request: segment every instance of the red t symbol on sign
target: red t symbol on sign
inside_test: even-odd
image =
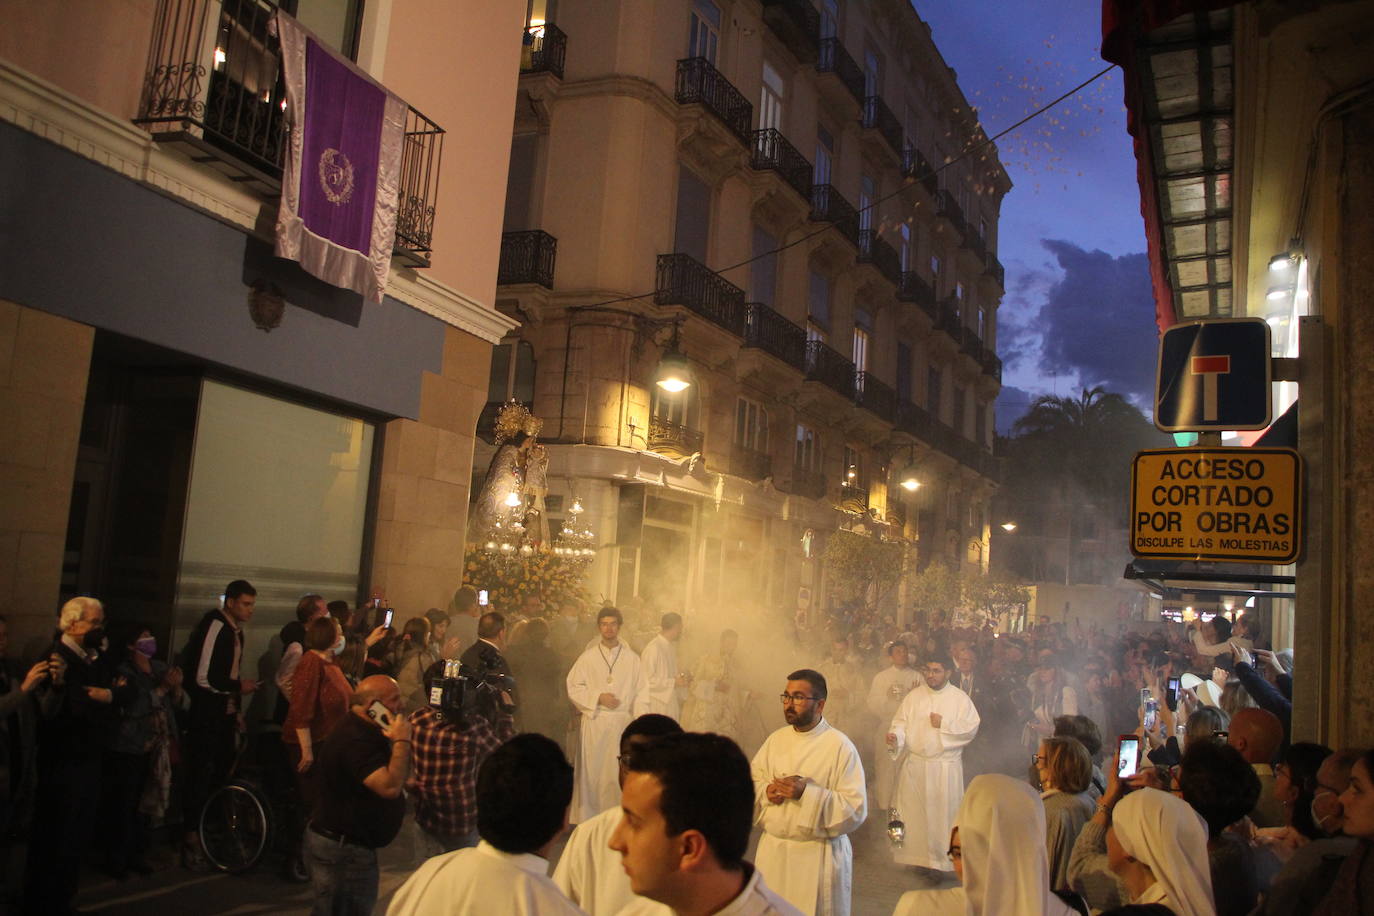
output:
[[[1190,359],[1190,374],[1203,376],[1203,419],[1210,422],[1218,419],[1218,407],[1217,376],[1230,373],[1230,355],[1213,355],[1209,356],[1195,356]]]

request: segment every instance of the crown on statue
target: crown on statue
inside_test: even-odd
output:
[[[536,417],[524,406],[512,400],[499,410],[494,427],[494,440],[498,445],[520,433],[524,433],[532,437],[537,437],[542,429],[543,421]]]

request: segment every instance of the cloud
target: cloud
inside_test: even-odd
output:
[[[1083,387],[1100,386],[1123,395],[1144,408],[1152,404],[1157,354],[1157,335],[1147,257],[1144,253],[1113,256],[1097,249],[1089,251],[1067,240],[1045,239],[1042,244],[1056,259],[1063,275],[1047,289],[1036,328],[1041,336],[1039,370],[1050,375],[1076,375]]]
[[[1040,395],[1012,385],[1003,385],[995,402],[995,424],[997,433],[1004,436],[1009,435],[1014,424],[1026,411],[1031,403]]]

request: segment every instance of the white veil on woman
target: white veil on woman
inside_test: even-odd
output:
[[[1072,912],[1052,891],[1049,878],[1044,807],[1038,793],[1024,782],[1002,774],[984,774],[971,780],[956,817],[962,853],[968,916],[1056,916]]]
[[[1167,895],[1166,905],[1178,916],[1216,916],[1207,849],[1208,829],[1201,817],[1185,802],[1169,793],[1155,789],[1143,788],[1129,794],[1116,805],[1112,815],[1113,827],[1117,841],[1128,855],[1149,867]]]

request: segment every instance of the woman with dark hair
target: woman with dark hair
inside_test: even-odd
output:
[[[1352,767],[1350,782],[1339,798],[1343,814],[1342,832],[1359,843],[1343,864],[1330,891],[1315,910],[1315,916],[1371,916],[1374,912],[1374,748],[1364,752]]]
[[[1282,752],[1278,764],[1274,767],[1275,781],[1275,793],[1287,817],[1287,827],[1283,830],[1295,832],[1309,840],[1322,838],[1326,835],[1314,823],[1311,809],[1317,790],[1317,774],[1322,764],[1333,750],[1321,744],[1303,742],[1292,745]]]
[[[181,672],[156,659],[157,641],[148,627],[138,622],[114,620],[109,623],[110,647],[118,659],[115,678],[126,681],[125,701],[119,708],[118,726],[106,756],[107,869],[116,879],[123,880],[130,870],[145,875],[151,872],[143,857],[148,844],[148,821],[163,816],[170,800],[171,770],[172,707],[181,693]]]

